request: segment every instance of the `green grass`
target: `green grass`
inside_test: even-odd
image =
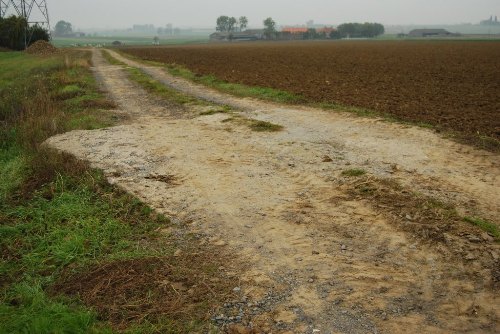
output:
[[[170,238],[160,232],[165,228],[172,228],[169,220],[135,198],[108,184],[103,174],[68,156],[45,149],[39,144],[55,134],[75,129],[97,129],[113,124],[114,115],[106,109],[114,109],[114,104],[106,99],[90,70],[90,52],[71,51],[63,55],[40,58],[9,52],[0,54],[0,82],[4,83],[0,88],[0,264],[0,333],[114,333],[116,324],[91,303],[84,304],[77,294],[61,295],[59,287],[64,287],[72,279],[78,279],[101,265],[134,261],[140,266],[146,259],[159,259],[173,263],[174,273],[180,282],[195,274],[210,278],[221,264],[210,250],[199,254],[208,254],[194,260],[174,257],[173,252],[182,246],[185,254],[192,254],[200,250],[196,237],[176,235]],[[213,297],[207,290],[187,303],[186,310],[179,310],[179,304],[172,305],[183,316],[162,314],[149,317],[149,313],[159,311],[146,309],[142,321],[127,323],[125,330],[131,333],[174,333],[203,332],[209,325],[205,317],[230,288],[224,280],[220,280],[217,287],[210,287],[218,294]],[[138,291],[133,300],[141,301],[146,287],[134,286],[128,285]],[[113,285],[108,285],[99,291],[114,297]],[[104,307],[113,307],[106,301]],[[156,265],[165,264],[159,260]]]
[[[22,283],[14,285],[6,297],[13,303],[18,304],[17,308],[0,303],[0,333],[107,333],[111,333],[111,330],[95,325],[97,321],[96,316],[91,310],[86,309],[75,303],[54,300],[46,295],[40,282],[35,281]]]
[[[304,98],[296,94],[271,88],[249,86],[241,84],[231,83],[221,80],[212,75],[198,76],[186,68],[178,65],[167,65],[167,69],[170,74],[194,81],[223,92],[229,93],[241,97],[251,97],[263,99],[269,101],[281,103],[298,103],[305,102]]]
[[[233,112],[233,110],[230,106],[224,105],[222,106],[215,106],[209,110],[205,111],[200,113],[201,116],[205,116],[217,114],[222,113],[229,113]]]
[[[80,52],[50,57],[37,57],[15,52],[0,53],[0,138],[0,247],[2,255],[0,262],[0,333],[54,333],[58,332],[85,333],[95,331],[97,320],[92,311],[72,302],[65,302],[49,297],[44,289],[52,283],[63,268],[77,261],[80,265],[116,248],[108,246],[118,244],[116,235],[124,235],[120,232],[125,230],[116,218],[90,189],[90,180],[79,183],[63,169],[69,158],[53,157],[42,152],[39,145],[47,138],[58,133],[78,128],[101,127],[108,125],[102,109],[86,106],[73,99],[88,95],[105,101],[89,69],[90,54]],[[94,175],[91,182],[97,180],[102,176]]]
[[[356,168],[352,168],[354,169],[348,169],[341,172],[343,173],[340,173],[344,176],[351,177],[356,177],[361,176],[366,174],[366,171],[362,169]]]
[[[18,148],[14,147],[0,150],[0,202],[4,203],[8,196],[24,182],[25,175],[28,170],[28,164],[27,157],[23,156]]]
[[[497,242],[500,241],[500,230],[497,225],[483,219],[470,217],[464,217],[465,221],[479,227],[480,228],[484,231],[492,235]]]

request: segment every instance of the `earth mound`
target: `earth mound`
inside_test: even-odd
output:
[[[58,49],[48,42],[43,40],[39,40],[27,48],[26,52],[30,54],[37,55],[42,55],[42,56],[54,54],[58,52]]]

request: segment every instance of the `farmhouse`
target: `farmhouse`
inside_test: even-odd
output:
[[[210,35],[210,41],[213,42],[236,41],[251,41],[260,40],[264,38],[264,29],[250,29],[242,32],[216,32]]]
[[[409,32],[409,36],[412,37],[450,37],[457,36],[457,34],[455,34],[451,33],[444,29],[416,29]]]
[[[306,27],[292,27],[286,26],[282,28],[282,32],[284,33],[297,34],[302,34],[307,32],[308,30],[308,28]]]

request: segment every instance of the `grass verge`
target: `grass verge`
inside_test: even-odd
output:
[[[299,95],[288,92],[266,87],[257,87],[234,83],[230,83],[219,79],[212,75],[199,76],[195,74],[188,69],[179,65],[174,64],[170,64],[166,66],[169,73],[175,76],[177,76],[199,83],[217,90],[235,95],[241,97],[251,97],[258,98],[273,102],[294,104],[299,103],[304,103],[305,99]],[[156,65],[165,66],[165,64],[153,63]]]
[[[209,315],[213,308],[229,295],[234,284],[219,268],[230,263],[221,251],[200,245],[200,236],[181,231],[171,232],[173,225],[169,220],[135,198],[109,185],[102,173],[69,156],[50,151],[42,147],[41,143],[50,136],[73,129],[97,129],[113,124],[112,104],[100,90],[90,70],[90,53],[72,51],[52,57],[37,57],[12,52],[0,53],[0,107],[0,239],[0,333],[111,333],[115,332],[146,333],[171,333],[206,332],[210,326]]]

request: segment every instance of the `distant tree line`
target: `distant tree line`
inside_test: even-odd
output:
[[[11,16],[7,18],[0,18],[0,47],[8,48],[12,50],[23,50],[25,47],[25,42],[30,45],[39,40],[49,41],[50,37],[49,32],[45,29],[39,26],[29,26],[27,22],[23,17]]]
[[[372,38],[384,34],[385,30],[384,25],[377,23],[346,23],[338,26],[336,31],[334,31],[330,34],[330,38],[334,39],[349,38]]]
[[[383,25],[378,23],[345,23],[338,26],[337,28],[330,32],[331,29],[320,29],[310,28],[306,31],[300,33],[278,32],[276,28],[276,22],[270,17],[263,21],[264,28],[263,33],[266,39],[290,39],[292,35],[294,40],[298,38],[311,40],[318,39],[323,39],[362,38],[372,38],[381,35],[385,33],[385,29]],[[229,40],[233,35],[230,33],[239,31],[240,32],[248,26],[248,20],[244,15],[238,19],[224,15],[217,18],[216,27],[216,31],[221,32],[229,33]]]

